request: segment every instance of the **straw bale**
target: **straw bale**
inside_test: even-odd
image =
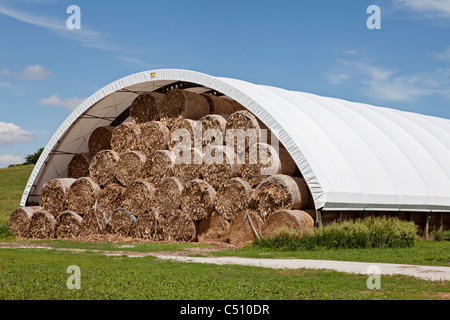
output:
[[[63,211],[67,208],[67,198],[69,190],[72,184],[77,179],[69,178],[58,178],[47,181],[43,186],[40,192],[40,198],[39,205],[46,211],[56,217]]]

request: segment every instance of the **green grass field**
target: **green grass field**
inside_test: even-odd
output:
[[[376,299],[450,299],[450,283],[419,280],[411,277],[397,276],[382,276],[381,289],[369,290],[366,286],[367,276],[346,274],[332,271],[316,270],[275,270],[255,267],[233,266],[221,266],[209,264],[192,264],[157,260],[152,257],[131,258],[124,256],[104,256],[101,251],[184,251],[194,247],[212,247],[206,244],[184,243],[173,244],[157,243],[139,243],[125,249],[121,243],[90,243],[60,240],[22,241],[37,245],[58,248],[84,249],[89,251],[76,252],[42,249],[0,249],[0,299],[170,299]],[[449,242],[418,241],[414,247],[403,249],[351,249],[276,251],[249,246],[243,248],[206,253],[212,255],[227,255],[253,257],[292,257],[308,259],[324,259],[358,261],[405,263],[449,266],[450,258]],[[0,169],[0,242],[8,243],[17,242],[7,231],[9,215],[18,205],[32,166]],[[65,284],[70,275],[65,272],[70,265],[78,265],[81,271],[81,289],[69,290]]]

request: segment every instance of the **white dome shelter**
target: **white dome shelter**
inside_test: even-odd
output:
[[[153,91],[164,92],[176,87],[199,93],[208,92],[228,96],[241,104],[261,120],[278,138],[292,156],[305,179],[313,196],[316,209],[324,211],[352,210],[365,211],[450,212],[450,120],[364,104],[256,84],[234,79],[212,76],[192,71],[173,69],[163,69],[137,73],[118,80],[106,86],[89,97],[67,118],[53,135],[45,148],[30,177],[22,197],[21,206],[26,206],[39,201],[39,193],[44,183],[51,179],[67,177],[67,166],[74,154],[88,151],[88,140],[92,131],[99,126],[117,125],[127,120],[129,105],[140,93]]]

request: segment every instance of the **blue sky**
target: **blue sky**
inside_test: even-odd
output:
[[[190,0],[154,1],[0,0],[0,167],[22,162],[25,156],[46,145],[52,134],[79,103],[105,85],[126,75],[146,70],[164,68],[179,68],[193,70],[216,76],[232,77],[256,83],[426,114],[450,119],[450,0],[405,0],[289,1],[239,0],[216,1]],[[81,7],[81,30],[70,30],[66,27],[67,7],[72,4]],[[381,30],[369,30],[366,25],[368,5],[378,5],[381,10]]]

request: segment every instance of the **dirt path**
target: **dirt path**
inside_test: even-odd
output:
[[[11,248],[18,249],[22,248],[35,249],[43,249],[63,251],[68,251],[76,253],[88,251],[96,252],[110,256],[120,256],[137,257],[154,256],[160,259],[191,263],[207,263],[221,265],[240,265],[279,269],[298,269],[302,268],[311,269],[319,269],[334,270],[339,272],[370,275],[376,272],[381,275],[403,275],[415,277],[420,279],[436,281],[450,281],[450,267],[432,266],[380,263],[355,262],[326,260],[296,259],[258,258],[228,257],[216,257],[212,256],[202,257],[194,257],[189,255],[199,253],[206,254],[210,251],[216,251],[216,250],[205,248],[189,248],[185,251],[149,252],[119,251],[113,251],[82,249],[60,248],[54,248],[50,246],[39,246],[27,243],[0,243],[0,248]],[[133,246],[123,246],[124,249]]]

